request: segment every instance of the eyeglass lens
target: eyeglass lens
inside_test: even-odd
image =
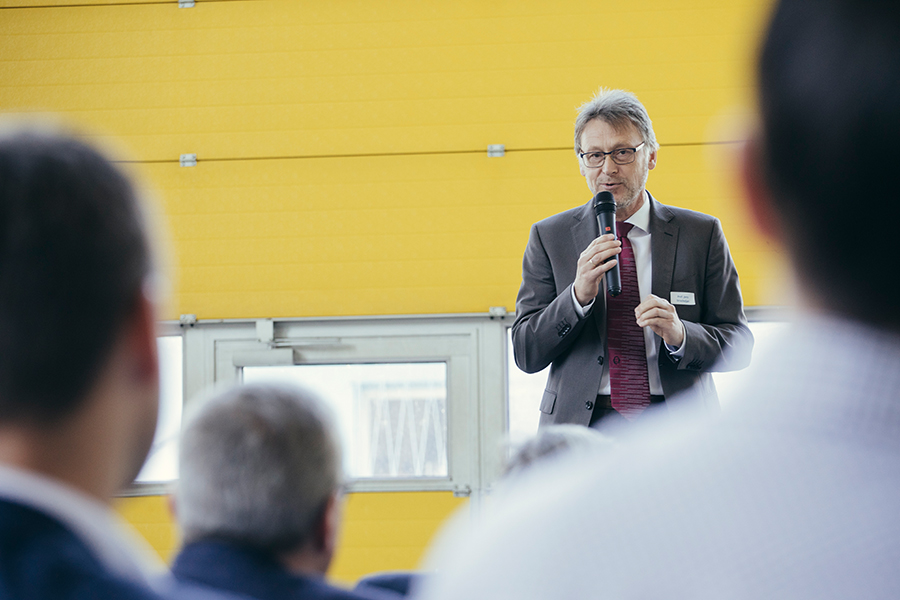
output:
[[[599,152],[583,153],[582,158],[586,166],[593,167],[601,166],[605,160],[607,153],[616,164],[624,165],[633,162],[637,150],[633,148],[623,148],[614,150],[609,153]]]

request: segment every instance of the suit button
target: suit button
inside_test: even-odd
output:
[[[603,365],[604,359],[604,357],[602,356],[598,356],[597,361],[599,365]]]
[[[585,402],[585,408],[588,410],[592,410],[594,405],[593,402],[589,401]]]

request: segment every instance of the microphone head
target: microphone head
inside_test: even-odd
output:
[[[616,213],[616,204],[612,193],[608,191],[600,191],[594,198],[594,208],[596,213]]]

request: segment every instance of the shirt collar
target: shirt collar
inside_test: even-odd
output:
[[[625,220],[625,222],[630,223],[636,228],[645,233],[649,233],[650,207],[651,198],[648,192],[645,189],[642,193],[644,194],[644,201],[642,205],[635,213]]]
[[[71,487],[51,478],[27,471],[0,464],[0,498],[33,508],[57,520],[67,527],[86,545],[92,550],[96,558],[108,569],[124,579],[150,586],[149,573],[163,569],[162,565],[146,542],[135,534],[108,506]]]

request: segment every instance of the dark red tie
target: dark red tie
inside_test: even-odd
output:
[[[622,292],[616,297],[607,296],[607,337],[612,407],[628,419],[635,419],[650,403],[650,395],[647,360],[643,330],[637,325],[634,310],[641,303],[633,248],[626,235],[634,225],[620,221],[617,225],[617,233],[622,243],[622,250],[618,257],[622,286]]]

